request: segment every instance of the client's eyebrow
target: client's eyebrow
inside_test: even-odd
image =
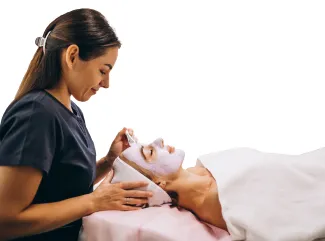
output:
[[[106,66],[110,68],[111,71],[113,67],[111,64],[110,64],[105,64]]]
[[[143,151],[144,147],[145,146],[141,145],[141,153],[144,159],[146,160],[146,158]]]

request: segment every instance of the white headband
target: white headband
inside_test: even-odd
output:
[[[48,37],[51,32],[52,31],[49,31],[44,39],[44,37],[37,37],[35,41],[35,44],[39,47],[43,47],[43,51],[45,55],[45,50],[46,42]]]

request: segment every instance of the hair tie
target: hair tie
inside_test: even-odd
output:
[[[45,55],[45,50],[46,42],[48,37],[51,32],[52,31],[49,31],[44,39],[44,37],[37,37],[35,41],[35,44],[39,47],[43,47],[43,51]]]

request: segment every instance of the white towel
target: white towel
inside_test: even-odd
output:
[[[300,155],[287,155],[261,152],[253,149],[245,148],[238,148],[220,152],[211,153],[198,158],[198,164],[206,167],[216,179],[223,215],[230,233],[233,240],[262,241],[302,241],[325,240],[325,148]]]
[[[148,182],[148,186],[142,188],[138,188],[138,190],[143,190],[150,191],[154,194],[153,195],[152,197],[148,198],[148,205],[151,206],[162,206],[160,205],[171,203],[172,201],[169,195],[163,189],[132,167],[127,164],[118,157],[117,157],[113,165],[114,172],[114,176],[111,182],[112,184],[122,182],[128,182],[143,181]]]

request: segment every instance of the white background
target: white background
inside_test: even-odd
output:
[[[123,44],[115,67],[111,74],[110,89],[101,91],[87,103],[78,103],[85,115],[87,125],[95,143],[99,157],[105,155],[113,138],[123,126],[133,128],[140,141],[149,142],[160,136],[169,144],[186,151],[184,167],[193,166],[199,155],[235,147],[249,147],[270,152],[297,154],[319,148],[324,145],[325,129],[324,96],[325,36],[325,1],[274,1],[198,1],[115,0],[69,1],[28,1],[1,3],[0,28],[1,73],[0,84],[0,116],[13,98],[31,59],[37,48],[34,43],[36,37],[41,36],[47,25],[56,17],[75,8],[85,7],[94,8],[104,14],[117,33]]]

